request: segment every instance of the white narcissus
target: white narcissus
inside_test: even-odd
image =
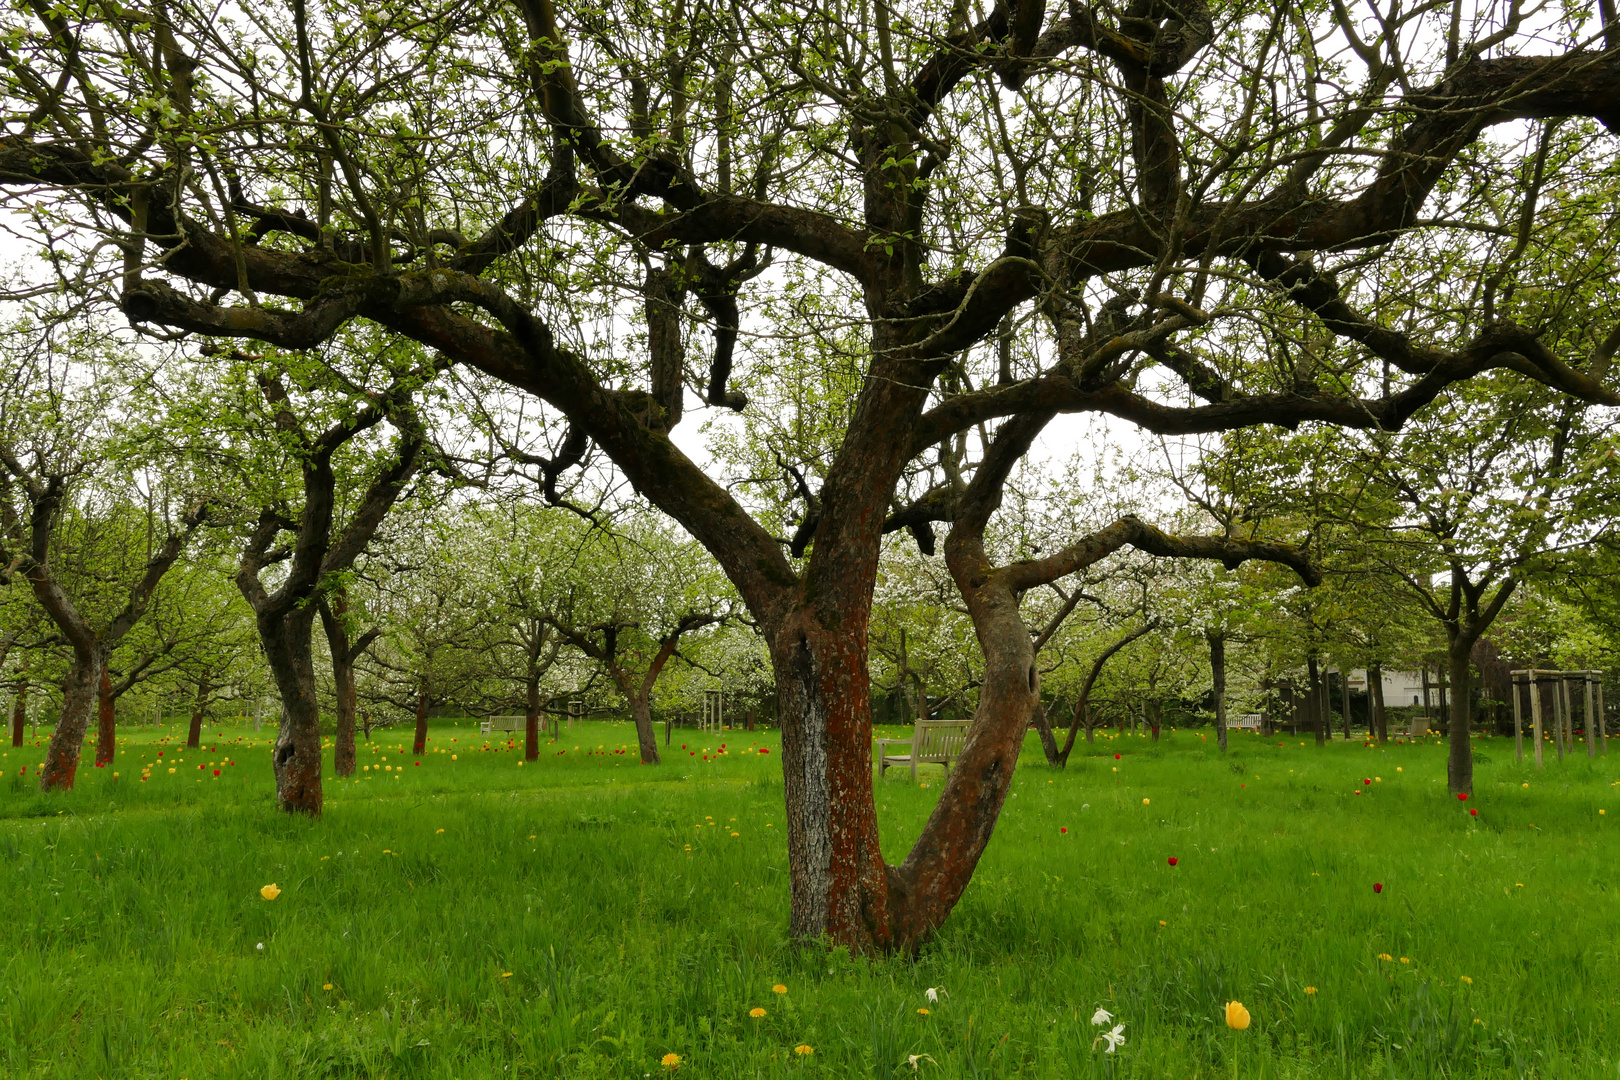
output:
[[[1112,1014],[1103,1008],[1099,1007],[1096,1011],[1091,1019],[1091,1024],[1095,1026],[1102,1026],[1108,1024],[1113,1018]]]
[[[1123,1035],[1124,1024],[1118,1024],[1108,1031],[1103,1033],[1098,1037],[1098,1041],[1107,1042],[1104,1053],[1114,1053],[1116,1049],[1126,1041]]]

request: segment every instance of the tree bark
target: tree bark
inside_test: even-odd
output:
[[[1388,739],[1386,707],[1383,690],[1381,664],[1373,663],[1368,670],[1369,692],[1371,696],[1371,714],[1368,721],[1373,728],[1378,743],[1382,744],[1387,743]]]
[[[104,767],[112,763],[116,755],[115,701],[110,670],[103,664],[98,686],[97,701],[98,723],[98,733],[96,755],[96,766]]]
[[[413,754],[419,756],[424,753],[427,734],[427,716],[430,698],[429,694],[430,690],[428,679],[424,676],[419,681],[419,688],[416,709],[413,743]]]
[[[315,605],[305,603],[282,615],[269,614],[258,617],[259,634],[284,707],[272,753],[278,807],[288,812],[320,816],[323,806],[321,744],[319,726],[319,704],[315,679],[312,639]]]
[[[539,673],[531,671],[526,681],[525,750],[525,761],[537,761],[539,756],[540,725],[542,706],[539,690]]]
[[[1316,655],[1312,654],[1308,658],[1309,695],[1308,699],[1314,727],[1316,746],[1326,746],[1329,739],[1330,731],[1328,726],[1325,705],[1325,695]]]
[[[1477,635],[1461,634],[1448,643],[1449,686],[1452,706],[1449,710],[1448,739],[1448,787],[1452,794],[1473,794],[1473,763],[1468,712],[1467,707],[1470,679],[1470,658]]]
[[[194,749],[200,748],[200,737],[207,704],[208,694],[211,689],[209,676],[205,674],[198,679],[196,695],[188,729],[187,748]]]
[[[77,766],[91,716],[97,702],[101,672],[106,660],[97,649],[77,650],[64,682],[64,703],[58,723],[48,745],[45,765],[40,782],[41,791],[71,789],[74,785]]]
[[[319,606],[333,671],[335,704],[334,773],[341,778],[353,775],[357,764],[355,737],[357,702],[355,671],[356,662],[381,632],[374,626],[351,643],[346,618],[349,612],[346,590],[338,589],[322,600]]]
[[[24,731],[27,715],[27,701],[30,685],[27,675],[19,677],[14,699],[11,720],[12,747],[22,747],[24,740]]]
[[[1043,703],[1037,702],[1032,711],[1030,723],[1037,731],[1047,763],[1054,767],[1062,767],[1064,759],[1060,758],[1058,746]]]
[[[1342,720],[1342,728],[1346,742],[1352,740],[1352,716],[1350,682],[1347,670],[1341,666],[1339,674],[1341,685],[1341,696],[1343,709]]]
[[[1219,749],[1223,752],[1227,751],[1228,743],[1226,689],[1226,640],[1224,634],[1211,633],[1208,638],[1210,653],[1212,677],[1212,691],[1214,698],[1215,724]]]
[[[660,764],[655,730],[650,711],[650,693],[640,692],[630,696],[630,707],[637,733],[640,757],[643,764]]]

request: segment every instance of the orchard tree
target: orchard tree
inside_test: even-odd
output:
[[[1608,167],[1595,119],[1620,127],[1620,26],[1597,27],[1582,7],[1527,12],[1515,1],[1386,11],[1375,5],[1137,0],[1124,9],[1041,3],[709,6],[685,1],[624,11],[535,0],[485,6],[272,2],[239,13],[177,0],[161,7],[16,8],[6,15],[7,112],[0,175],[62,288],[91,308],[117,307],[141,334],[255,339],[289,350],[318,348],[359,323],[409,339],[532,394],[710,552],[741,595],[770,648],[782,721],[792,934],[867,950],[915,950],[954,908],[993,832],[1040,685],[1018,597],[1130,543],[1160,556],[1300,560],[1297,552],[1229,536],[1178,538],[1126,517],[1038,559],[998,563],[984,541],[1013,468],[1058,413],[1104,413],[1155,432],[1181,433],[1309,422],[1396,430],[1450,385],[1497,368],[1589,401],[1620,401],[1593,370],[1506,313],[1480,310],[1441,327],[1416,300],[1434,280],[1478,281],[1538,264],[1535,245],[1516,255],[1497,211],[1521,204],[1522,121],[1563,119],[1593,150],[1557,165],[1556,184],[1579,195]],[[867,619],[886,527],[933,547],[936,530],[983,655],[983,684],[968,746],[911,852],[896,866],[883,860],[871,783]],[[807,439],[763,441],[783,468],[713,476],[671,438],[689,400],[743,412],[806,378],[822,392],[774,419]],[[1266,335],[1307,342],[1281,367],[1247,343]],[[318,575],[300,562],[286,616]],[[1608,204],[1585,202],[1594,229]]]

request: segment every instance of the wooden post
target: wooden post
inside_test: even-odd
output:
[[[1592,680],[1590,672],[1583,672],[1585,740],[1589,760],[1596,757],[1595,732],[1595,721],[1593,703]]]
[[[1552,744],[1558,748],[1558,763],[1563,764],[1563,696],[1558,693],[1564,682],[1561,677],[1552,684]]]
[[[1538,672],[1531,668],[1528,672],[1528,684],[1530,692],[1530,704],[1535,763],[1538,769],[1543,768],[1543,724],[1541,702],[1539,691]]]
[[[1565,750],[1568,755],[1573,755],[1573,720],[1571,696],[1569,692],[1569,678],[1567,673],[1560,673],[1558,688],[1559,697],[1563,716],[1563,726]]]
[[[1596,673],[1595,682],[1596,686],[1595,703],[1597,722],[1602,754],[1606,757],[1606,720],[1604,711],[1602,671]]]
[[[1519,689],[1519,679],[1517,673],[1510,673],[1510,692],[1512,697],[1513,717],[1516,754],[1516,761],[1522,764],[1523,756],[1521,709]]]

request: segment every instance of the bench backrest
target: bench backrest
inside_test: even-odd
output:
[[[526,724],[526,716],[492,716],[488,718],[491,730],[512,731],[524,730]]]
[[[971,721],[961,720],[957,721],[922,721],[916,724],[913,742],[913,756],[920,760],[929,758],[954,759],[960,756],[963,751]]]

